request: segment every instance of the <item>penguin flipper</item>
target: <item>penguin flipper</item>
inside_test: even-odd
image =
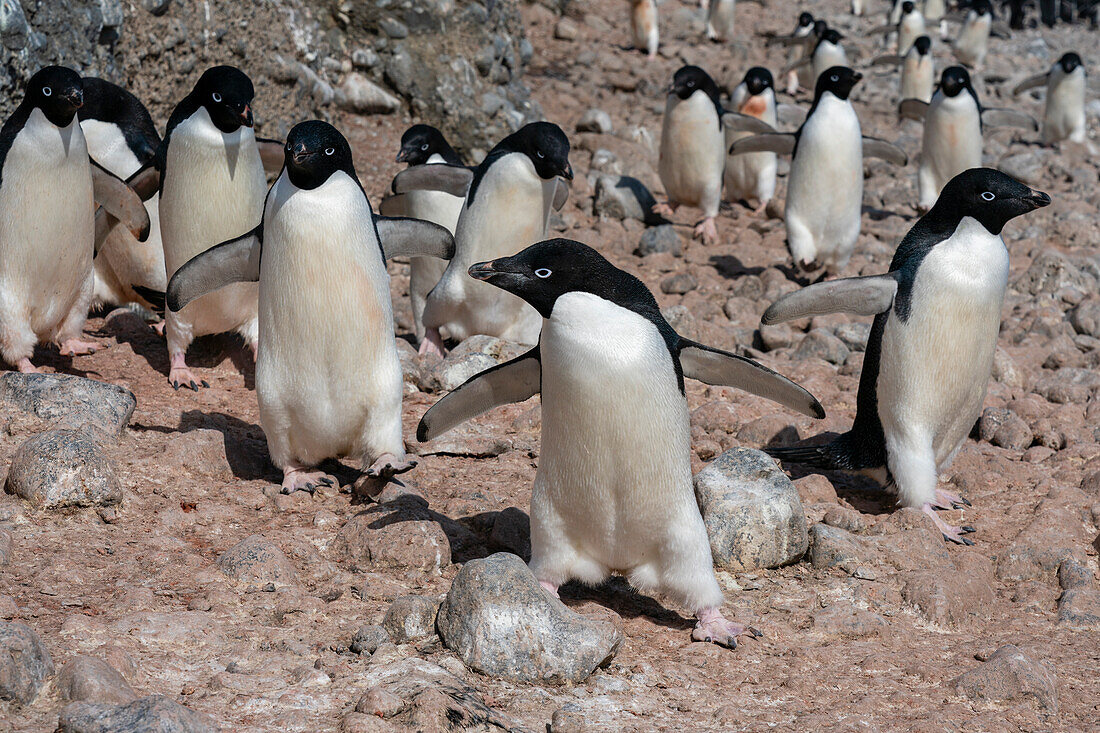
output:
[[[219,244],[195,256],[176,271],[170,279],[166,293],[166,304],[171,311],[177,312],[189,303],[203,295],[236,282],[258,282],[260,274],[260,256],[262,248],[262,224],[242,236]]]
[[[864,157],[877,158],[884,160],[899,166],[905,166],[908,162],[908,156],[902,149],[893,144],[883,140],[867,136],[863,136],[862,151]]]
[[[731,386],[776,402],[800,413],[820,419],[826,415],[819,401],[805,389],[786,377],[748,358],[736,355],[696,343],[681,337],[679,357],[684,376],[712,385]]]
[[[901,101],[898,105],[898,114],[900,118],[905,118],[923,122],[925,117],[930,103],[914,98],[910,98]]]
[[[804,123],[807,116],[807,110],[797,105],[783,103],[779,103],[776,108],[777,120],[785,125],[798,126]]]
[[[873,29],[867,32],[865,36],[870,37],[895,32],[899,29],[897,24],[884,24]]]
[[[405,202],[406,198],[404,194],[390,194],[383,197],[379,204],[379,214],[386,217],[399,217],[404,215],[405,211]]]
[[[904,60],[902,56],[896,55],[882,55],[873,59],[870,63],[871,66],[881,66],[885,65],[890,66],[897,66],[903,63]]]
[[[1012,91],[1013,95],[1018,95],[1025,91],[1045,85],[1048,81],[1049,77],[1049,71],[1044,73],[1035,75],[1022,81],[1015,86]]]
[[[417,429],[417,441],[424,442],[431,440],[450,429],[497,406],[526,400],[539,392],[541,388],[541,365],[539,347],[537,346],[517,358],[491,368],[472,377],[456,389],[445,396],[423,415]]]
[[[778,132],[773,126],[762,120],[752,116],[734,112],[725,112],[722,116],[722,123],[732,131],[743,132],[750,132],[760,134],[768,134]]]
[[[990,35],[997,38],[1004,39],[1010,39],[1012,35],[1010,27],[1006,24],[1000,21],[993,21],[990,28]]]
[[[806,56],[787,65],[780,73],[781,76],[784,76],[791,72],[802,68],[811,65],[812,61],[812,56]]]
[[[758,152],[773,152],[781,154],[788,154],[793,153],[797,139],[794,133],[769,133],[740,139],[732,143],[728,151],[729,155]]]
[[[559,178],[556,182],[556,188],[552,204],[554,211],[560,211],[564,206],[568,199],[569,193],[569,186],[563,179]]]
[[[412,218],[376,216],[375,220],[381,247],[387,258],[398,256],[429,256],[449,260],[454,256],[455,246],[453,235],[444,227],[429,221]]]
[[[142,201],[147,201],[151,198],[159,191],[161,175],[153,163],[149,162],[129,177],[126,181],[127,185],[140,197]]]
[[[458,197],[465,197],[474,177],[474,172],[469,168],[440,163],[411,166],[400,172],[393,178],[392,189],[393,193],[405,193],[416,190],[431,190],[442,191]]]
[[[763,325],[770,325],[809,316],[843,312],[861,315],[876,315],[890,309],[898,288],[898,282],[893,272],[888,274],[826,281],[814,284],[783,296],[767,309],[760,320]]]
[[[90,159],[91,166],[94,200],[108,214],[125,225],[137,240],[143,242],[148,239],[150,224],[148,212],[139,196],[123,181]]]
[[[1014,110],[1001,108],[984,108],[981,113],[982,124],[992,127],[1013,127],[1026,130],[1039,131],[1039,123],[1028,114]]]
[[[280,172],[284,166],[285,158],[283,149],[285,144],[281,141],[273,139],[256,137],[256,142],[257,146],[265,172],[269,174],[276,174]]]

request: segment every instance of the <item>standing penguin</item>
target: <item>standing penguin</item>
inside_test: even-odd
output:
[[[420,189],[444,190],[466,197],[456,228],[456,254],[437,285],[428,294],[423,313],[425,335],[420,352],[443,354],[441,328],[451,339],[462,340],[476,334],[486,334],[527,344],[537,343],[541,322],[536,312],[521,300],[477,281],[467,275],[468,266],[486,257],[504,256],[545,237],[551,210],[562,208],[569,193],[561,179],[572,180],[568,138],[558,126],[547,122],[530,123],[500,142],[474,170],[450,165],[413,166],[395,176],[392,188],[398,194]]]
[[[256,388],[261,420],[273,462],[283,471],[282,492],[311,491],[319,484],[332,485],[333,478],[314,468],[326,458],[349,455],[361,458],[368,478],[383,481],[416,465],[405,456],[401,422],[402,375],[395,347],[389,279],[385,265],[386,255],[452,256],[455,243],[449,232],[434,223],[375,216],[356,174],[348,141],[330,124],[312,120],[293,127],[285,145],[285,167],[267,195],[259,225],[245,235],[204,251],[175,271],[168,288],[167,303],[172,313],[216,289],[258,280],[259,347],[256,368]]]
[[[724,182],[727,200],[733,201],[757,199],[758,203],[755,213],[759,214],[764,210],[774,194],[776,186],[777,158],[776,153],[762,152],[728,157],[725,164]],[[759,119],[773,128],[777,125],[777,110],[773,77],[767,69],[760,67],[752,67],[731,94],[730,102],[734,112]],[[736,140],[753,134],[746,131],[738,131],[730,124],[726,137],[727,147]]]
[[[851,0],[851,10],[852,14],[858,17],[862,16],[867,8],[866,7],[866,0]]]
[[[916,39],[925,34],[925,20],[922,11],[910,0],[906,0],[902,4],[902,12],[898,23],[884,25],[874,29],[867,34],[871,36],[878,35],[885,33],[896,33],[897,49],[897,55],[902,57],[906,55]]]
[[[918,507],[930,515],[948,541],[973,544],[963,535],[973,529],[953,527],[936,516],[934,509],[948,509],[965,504],[965,500],[937,488],[938,475],[948,467],[980,415],[995,351],[1009,269],[1009,257],[1000,233],[1007,221],[1050,203],[1050,198],[992,169],[967,170],[951,180],[931,210],[915,224],[899,245],[887,274],[820,283],[782,297],[765,312],[762,323],[771,324],[812,315],[845,312],[874,316],[860,381],[856,416],[852,429],[827,445],[770,449],[769,453],[783,461],[823,469],[865,472],[895,490],[901,506]]]
[[[928,103],[932,98],[934,83],[934,61],[931,51],[931,38],[925,34],[917,38],[904,56],[888,55],[877,57],[872,61],[872,65],[892,65],[901,67],[899,83],[899,100],[915,99]]]
[[[809,12],[802,12],[793,33],[789,36],[775,39],[790,46],[785,73],[787,77],[786,91],[790,96],[796,94],[800,86],[808,88],[814,83],[811,66],[799,67],[799,62],[810,55],[817,39],[815,32],[818,23]],[[822,33],[825,28],[824,21],[820,21],[822,25]]]
[[[883,158],[900,165],[908,163],[904,152],[889,143],[862,136],[859,120],[849,100],[850,92],[863,76],[847,67],[833,67],[822,74],[817,83],[814,101],[805,121],[796,133],[775,133],[752,136],[734,142],[730,149],[731,154],[768,151],[793,154],[788,182],[785,218],[789,249],[797,265],[810,272],[823,265],[834,272],[843,268],[849,260],[860,231],[863,184],[863,155]]]
[[[826,70],[837,66],[844,67],[848,65],[847,55],[841,43],[843,37],[837,30],[829,28],[825,30],[819,39],[809,59],[804,61],[803,64],[809,62],[814,79],[818,79]]]
[[[36,343],[47,341],[58,343],[62,355],[92,354],[99,346],[80,339],[93,296],[94,279],[92,260],[98,243],[95,204],[130,228],[132,236],[143,241],[148,235],[149,221],[139,198],[122,181],[91,161],[76,112],[84,103],[83,79],[72,69],[50,65],[36,72],[28,82],[24,98],[0,129],[0,357],[26,374],[38,371],[30,361]]]
[[[614,572],[624,575],[640,592],[661,592],[694,612],[699,620],[691,637],[731,647],[748,629],[721,616],[723,597],[715,577],[708,538],[692,486],[689,417],[683,378],[739,387],[816,418],[824,415],[818,402],[800,386],[750,360],[695,343],[678,335],[664,319],[653,296],[640,280],[618,269],[591,248],[574,241],[557,239],[538,243],[516,255],[472,266],[470,274],[529,302],[545,320],[538,345],[517,359],[476,375],[431,408],[421,420],[416,437],[422,442],[498,405],[522,401],[540,392],[542,405],[542,443],[531,503],[531,572],[550,593],[571,579],[598,585]]]
[[[380,212],[387,216],[401,216],[438,223],[454,235],[465,196],[455,196],[442,191],[418,190],[399,195],[393,195],[383,199],[379,206]],[[400,150],[395,161],[406,162],[410,166],[437,164],[463,166],[463,161],[439,130],[427,124],[418,124],[410,127],[402,136]],[[409,291],[414,323],[414,331],[419,344],[424,338],[423,313],[427,295],[441,278],[447,266],[446,260],[434,257],[411,257],[410,262]]]
[[[77,113],[91,158],[118,178],[127,179],[146,166],[153,163],[161,141],[149,112],[136,96],[121,87],[99,78],[84,77],[85,102]],[[146,242],[138,242],[124,225],[112,227],[94,260],[95,281],[93,305],[136,303],[153,310],[162,310],[164,293],[167,281],[159,222],[159,198],[155,193],[144,203],[151,223]]]
[[[1086,119],[1085,110],[1086,74],[1080,55],[1068,51],[1051,68],[1049,72],[1028,78],[1014,88],[1013,94],[1017,95],[1027,90],[1046,85],[1046,105],[1042,123],[1042,138],[1044,143],[1051,144],[1066,140],[1082,144],[1086,143]]]
[[[713,0],[708,7],[706,31],[708,39],[715,41],[727,41],[733,38],[735,23],[735,0]]]
[[[655,59],[659,44],[659,26],[658,11],[654,0],[631,0],[631,21],[632,37],[634,48],[645,51],[648,59]]]
[[[718,87],[707,73],[697,66],[684,66],[676,72],[668,93],[663,121],[658,170],[669,203],[654,207],[654,213],[669,216],[683,203],[701,209],[705,218],[695,226],[694,236],[701,238],[706,245],[717,241],[717,229],[715,223],[721,200],[726,147],[722,122],[723,110],[720,103]]]
[[[187,261],[212,245],[252,230],[260,219],[267,187],[264,168],[254,132],[251,105],[255,92],[250,78],[233,66],[217,66],[205,71],[191,92],[179,102],[170,117],[158,161],[161,176],[160,207],[161,230],[167,274],[171,276]],[[169,381],[173,388],[207,386],[186,364],[185,352],[195,337],[235,330],[243,336],[255,353],[257,341],[257,285],[245,282],[221,290],[179,312],[167,312],[166,333],[170,363]]]
[[[960,32],[954,43],[956,59],[963,65],[976,69],[980,69],[986,56],[993,23],[993,7],[989,0],[975,0],[968,10]]]

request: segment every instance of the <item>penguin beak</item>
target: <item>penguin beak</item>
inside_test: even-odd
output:
[[[468,272],[471,277],[477,280],[484,281],[490,280],[495,275],[499,273],[495,268],[495,261],[485,261],[487,262],[476,263],[469,268]]]
[[[561,173],[561,176],[565,178],[566,180],[571,181],[574,179],[574,174],[570,163],[567,160]]]
[[[75,89],[70,91],[66,94],[65,98],[74,109],[80,109],[83,105],[83,91],[79,89]]]
[[[311,157],[311,154],[304,143],[299,142],[295,145],[292,153],[290,157],[293,162],[299,165],[305,163],[307,159]]]
[[[398,153],[396,157],[395,162],[400,163],[405,162],[409,159],[411,152],[408,148],[402,148]]]
[[[1031,190],[1027,196],[1021,199],[1029,206],[1029,210],[1033,210],[1047,206],[1051,203],[1051,199],[1049,195],[1041,191]]]
[[[253,127],[254,120],[252,111],[250,105],[246,103],[242,111],[240,112],[239,119],[242,125],[248,127]]]

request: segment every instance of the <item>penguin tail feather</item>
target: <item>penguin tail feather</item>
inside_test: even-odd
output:
[[[854,449],[852,433],[845,433],[827,444],[764,448],[765,452],[782,462],[800,465],[822,470],[839,470],[854,471],[874,467],[875,461],[860,460],[858,451]]]
[[[152,310],[158,315],[163,316],[165,312],[166,304],[166,293],[148,287],[137,285],[133,285],[133,290],[150,304]]]

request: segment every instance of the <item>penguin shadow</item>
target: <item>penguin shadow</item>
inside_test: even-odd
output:
[[[680,631],[693,629],[695,622],[664,606],[657,600],[634,589],[624,577],[613,576],[598,586],[589,586],[577,581],[571,581],[558,588],[560,599],[567,607],[574,608],[591,601],[611,610],[623,618],[635,618],[644,617],[669,629]]]
[[[200,410],[186,410],[181,415],[177,427],[137,423],[131,424],[131,429],[142,432],[153,432],[165,434],[184,434],[198,430],[214,430],[221,433],[226,460],[234,477],[242,481],[256,480],[281,481],[281,473],[271,462],[264,433],[260,426],[221,412],[206,413]]]
[[[877,208],[869,205],[863,205],[861,211],[862,214],[867,216],[872,221],[882,221],[892,217],[897,217],[909,222],[916,216],[916,212],[903,212]]]
[[[40,368],[48,367],[57,373],[89,378],[90,375],[101,376],[99,372],[92,370],[83,370],[73,366],[73,357],[62,355],[57,345],[53,344],[38,344],[35,348],[31,358],[33,364]],[[7,370],[14,371],[13,367],[7,366]]]
[[[737,256],[731,255],[714,255],[709,258],[709,263],[717,270],[718,274],[727,279],[738,279],[747,275],[759,275],[764,272],[765,268],[760,266],[754,267],[745,265]]]
[[[454,563],[463,563],[486,557],[489,553],[478,537],[473,534],[464,521],[456,520],[431,508],[426,498],[416,493],[399,493],[396,497],[380,503],[366,503],[370,500],[363,500],[356,502],[362,507],[355,516],[367,520],[367,527],[375,531],[396,524],[429,521],[438,525],[446,536],[451,547],[451,558]],[[402,485],[399,479],[393,482]],[[343,484],[343,477],[338,476]]]

